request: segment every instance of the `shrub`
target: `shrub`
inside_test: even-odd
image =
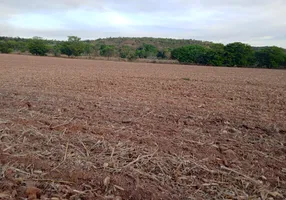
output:
[[[84,45],[80,40],[82,40],[78,37],[74,36],[68,36],[68,41],[62,43],[60,47],[61,53],[62,53],[70,57],[71,56],[79,56],[83,53],[84,53],[85,46]]]
[[[42,56],[46,55],[46,54],[49,50],[48,46],[46,45],[45,41],[38,37],[34,37],[29,43],[28,46],[29,52],[34,55],[38,55]]]
[[[146,58],[157,57],[158,50],[157,49],[155,46],[148,44],[143,44],[143,46],[139,47],[136,51],[136,56],[138,56],[140,58]]]

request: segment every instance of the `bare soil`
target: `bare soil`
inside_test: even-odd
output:
[[[286,199],[286,71],[280,70],[227,68],[142,63],[131,63],[10,55],[0,55],[0,199],[117,199],[165,199]]]

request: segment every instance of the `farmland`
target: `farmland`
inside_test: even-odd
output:
[[[14,55],[0,55],[0,193],[4,199],[20,199],[27,196],[31,199],[120,199],[256,199],[284,199],[286,195],[286,70],[228,68],[123,62],[84,60]]]

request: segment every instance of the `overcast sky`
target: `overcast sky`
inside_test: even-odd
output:
[[[29,37],[38,36],[51,39],[66,39],[68,35],[75,35],[85,39],[92,39],[110,37],[158,37],[195,39],[226,43],[237,41],[245,42],[255,46],[274,45],[286,48],[286,0],[153,0],[61,0],[0,0],[0,36],[12,36]]]

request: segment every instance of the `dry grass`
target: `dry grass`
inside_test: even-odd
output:
[[[256,175],[249,174],[245,174],[236,169],[227,167],[223,165],[220,168],[207,166],[210,158],[199,159],[192,155],[182,155],[174,153],[168,153],[160,152],[159,148],[152,149],[144,145],[140,147],[128,142],[115,142],[111,143],[103,138],[99,138],[89,134],[79,134],[69,135],[59,132],[48,134],[43,134],[34,128],[18,133],[8,128],[1,131],[1,141],[0,146],[4,147],[2,156],[12,155],[12,159],[6,164],[2,165],[1,178],[17,182],[16,185],[27,185],[27,182],[33,182],[38,188],[44,188],[45,194],[51,194],[55,197],[68,198],[96,198],[119,197],[124,191],[129,189],[113,181],[113,176],[126,176],[132,178],[139,185],[146,181],[147,185],[150,181],[157,186],[162,193],[170,193],[174,195],[169,198],[181,198],[175,194],[191,199],[201,198],[232,199],[256,199],[283,198],[281,189],[271,190],[267,184]],[[85,181],[76,180],[83,178],[81,173],[88,174],[95,171],[102,171],[98,181],[97,186],[89,185],[89,180],[95,177],[84,177]],[[57,177],[66,169],[72,170],[74,174],[69,177]],[[11,191],[10,198],[13,199],[12,194],[21,194],[21,187],[16,187],[14,193],[12,188],[5,188]],[[212,144],[200,143],[201,146],[208,146]],[[25,158],[25,167],[20,161]],[[53,165],[45,166],[49,161]],[[42,159],[47,163],[40,163]],[[61,189],[66,187],[66,191]],[[279,162],[284,163],[280,159]]]

